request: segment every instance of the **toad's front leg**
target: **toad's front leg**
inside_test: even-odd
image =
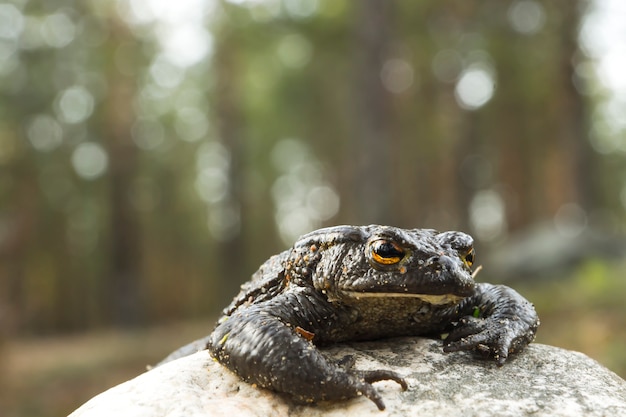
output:
[[[296,296],[283,294],[275,299],[238,310],[221,322],[212,333],[207,346],[212,356],[247,382],[279,392],[287,393],[298,402],[310,403],[322,400],[340,400],[364,395],[376,404],[379,409],[384,410],[385,406],[380,395],[370,383],[382,380],[392,380],[398,382],[406,390],[406,381],[395,372],[386,370],[366,371],[358,371],[329,360],[323,355],[306,336],[310,334],[299,327],[299,318],[290,315],[305,308],[311,309],[311,305],[302,305],[302,300]]]
[[[519,352],[533,340],[539,324],[539,319],[532,304],[518,293],[509,287],[485,283],[477,284],[476,294],[466,299],[457,307],[459,318],[455,326],[444,341],[444,351],[448,352],[464,350],[473,350],[487,353],[495,359],[500,366],[505,363],[509,353]]]

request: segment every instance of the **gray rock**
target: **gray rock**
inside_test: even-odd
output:
[[[246,383],[213,360],[205,350],[156,368],[98,395],[73,412],[69,417],[120,416],[130,417],[141,416],[347,416],[519,416],[626,416],[626,381],[583,354],[540,344],[532,344],[522,353],[514,357],[501,368],[491,362],[479,359],[469,353],[442,353],[441,341],[421,338],[398,338],[384,341],[356,343],[325,349],[327,354],[338,359],[349,354],[357,358],[356,369],[392,369],[406,376],[410,388],[403,392],[396,383],[384,381],[374,384],[383,396],[387,409],[381,413],[367,398],[356,398],[345,402],[322,403],[315,406],[294,405],[284,397]]]

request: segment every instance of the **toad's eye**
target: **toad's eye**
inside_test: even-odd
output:
[[[466,254],[461,256],[462,259],[465,264],[469,267],[470,267],[473,265],[475,256],[475,251],[472,247]]]
[[[373,260],[380,264],[387,265],[395,264],[401,261],[404,256],[404,250],[395,242],[382,239],[374,241],[370,244],[371,255]]]

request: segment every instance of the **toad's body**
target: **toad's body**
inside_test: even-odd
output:
[[[293,247],[265,262],[227,308],[212,334],[173,353],[163,362],[194,352],[199,347],[207,347],[214,358],[249,382],[290,395],[297,401],[339,400],[365,394],[382,410],[385,404],[370,383],[391,378],[406,388],[404,380],[392,371],[355,371],[349,363],[336,363],[327,359],[315,346],[337,342],[375,339],[396,336],[450,333],[444,341],[444,351],[474,350],[489,354],[501,365],[510,353],[519,351],[533,340],[539,321],[532,304],[508,287],[474,282],[471,272],[474,254],[471,237],[461,232],[438,232],[427,229],[408,230],[373,225],[369,226],[339,226],[315,231],[300,238]]]

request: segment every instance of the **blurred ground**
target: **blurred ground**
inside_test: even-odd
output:
[[[154,364],[174,349],[211,331],[213,318],[199,321],[175,323],[134,332],[102,331],[67,337],[10,341],[2,347],[0,386],[0,415],[8,417],[38,417],[66,415],[96,394],[143,372],[148,364]],[[621,376],[626,378],[626,307],[623,302],[623,296],[626,292],[626,261],[613,262],[588,260],[567,277],[545,281],[514,282],[509,284],[535,303],[542,321],[537,338],[537,342],[584,352]]]
[[[112,331],[102,331],[66,337],[10,341],[1,347],[0,402],[0,415],[4,417],[26,417],[61,416],[67,415],[96,394],[133,377],[145,371],[147,365],[156,363],[173,350],[190,341],[209,332],[212,327],[213,318],[201,321],[178,323],[132,332]]]

